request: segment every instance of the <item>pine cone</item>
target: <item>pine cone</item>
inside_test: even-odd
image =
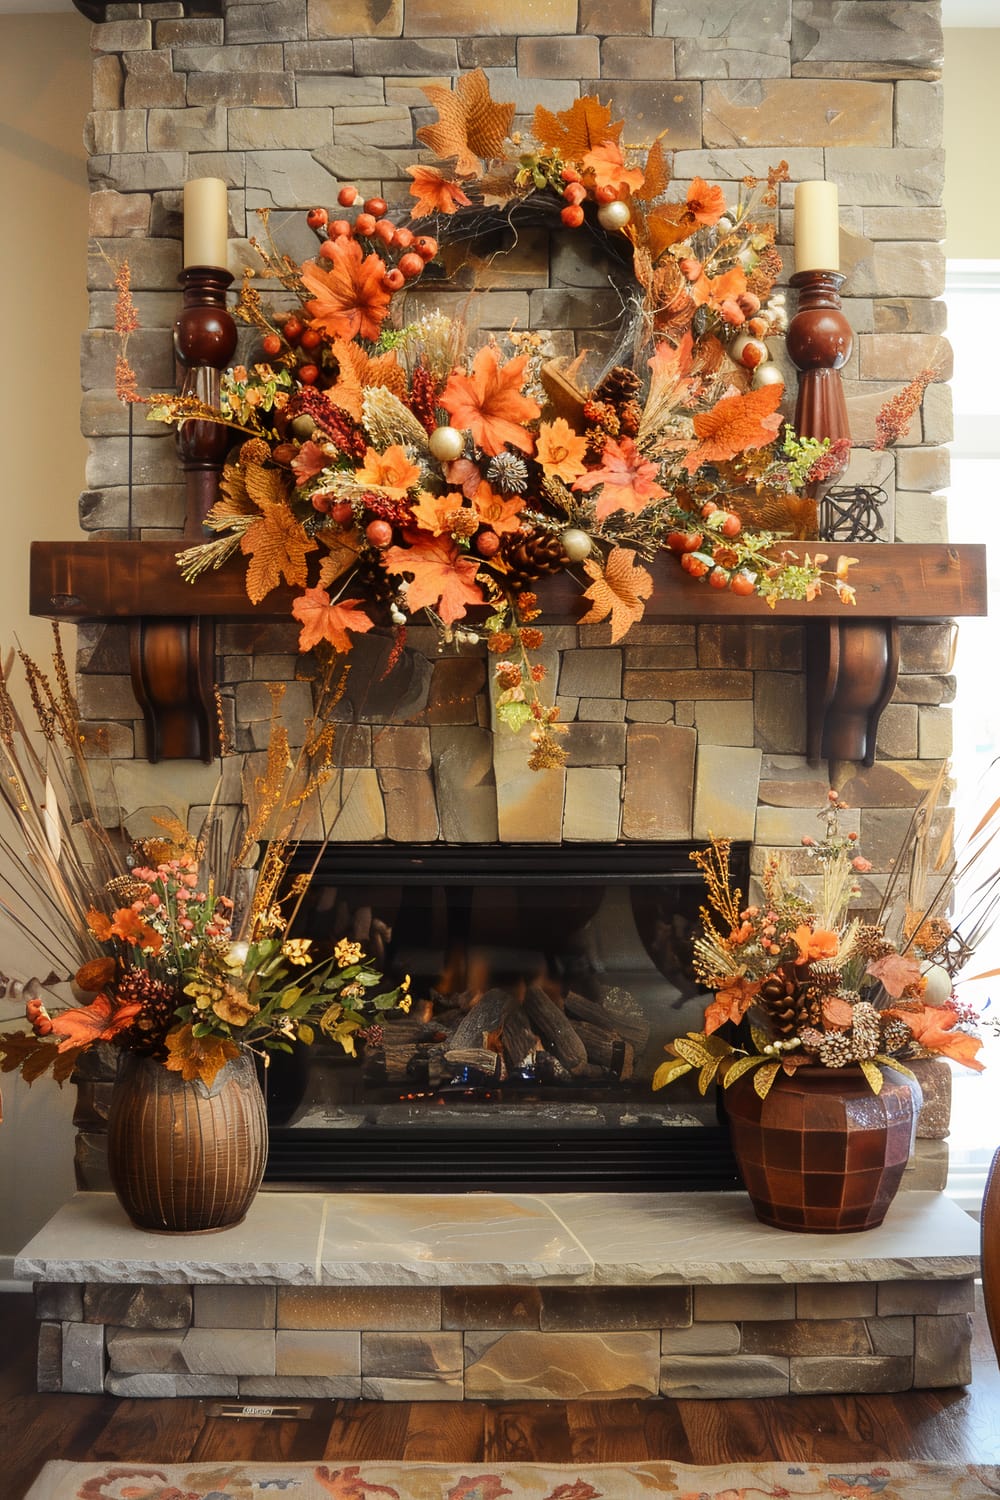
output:
[[[585,402],[583,409],[583,415],[586,421],[600,429],[604,434],[613,437],[619,436],[621,428],[619,416],[616,409],[610,402],[600,401],[592,397]]]
[[[115,983],[115,996],[120,1004],[140,1003],[142,1009],[130,1027],[121,1034],[122,1043],[129,1050],[147,1055],[162,1053],[166,1034],[173,1027],[178,996],[173,986],[153,976],[145,969],[128,970]]]
[[[532,582],[543,576],[553,574],[563,570],[567,565],[568,559],[559,537],[552,533],[541,532],[526,536],[511,534],[504,536],[501,543],[501,554],[510,571],[506,581],[517,593],[521,584]]]
[[[797,978],[779,970],[763,983],[757,997],[757,1003],[766,1013],[776,1036],[787,1039],[799,1034],[800,1030],[812,1020],[810,1001],[806,991]]]
[[[637,399],[624,402],[620,410],[620,417],[621,429],[623,434],[634,438],[638,435],[642,421],[643,409]]]
[[[609,403],[618,409],[635,397],[640,387],[641,382],[639,377],[633,370],[620,365],[612,368],[592,393],[592,399]]]
[[[395,596],[396,590],[386,571],[379,554],[369,551],[362,551],[359,555],[355,573],[355,579],[367,601],[376,606],[387,607]]]

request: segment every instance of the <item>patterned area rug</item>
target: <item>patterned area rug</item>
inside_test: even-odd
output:
[[[701,1467],[665,1462],[569,1466],[534,1464],[452,1465],[388,1462],[338,1465],[336,1460],[315,1464],[252,1463],[176,1465],[47,1463],[25,1500],[504,1500],[647,1500],[651,1496],[672,1496],[680,1500],[862,1500],[878,1495],[885,1500],[982,1500],[1000,1496],[1000,1466],[949,1466],[913,1463],[890,1463],[868,1466],[763,1463]]]

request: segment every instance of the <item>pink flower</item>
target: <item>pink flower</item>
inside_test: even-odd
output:
[[[865,873],[871,871],[873,867],[871,861],[860,855],[853,857],[851,862],[852,868],[861,873]]]

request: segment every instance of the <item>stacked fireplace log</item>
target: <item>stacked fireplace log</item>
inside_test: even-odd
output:
[[[510,988],[492,988],[483,993],[444,997],[423,1004],[423,1014],[385,1018],[379,1045],[365,1045],[365,1075],[368,1082],[422,1090],[495,1086],[506,1082],[588,1087],[628,1080],[649,1038],[649,1024],[632,995],[618,987],[605,988],[597,1001],[571,991],[554,995],[537,984]]]

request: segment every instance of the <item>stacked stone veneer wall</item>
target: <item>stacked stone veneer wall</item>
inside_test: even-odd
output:
[[[874,416],[885,395],[929,363],[948,373],[943,321],[940,8],[927,0],[781,0],[762,9],[739,0],[519,0],[499,9],[488,0],[229,0],[223,17],[185,19],[180,3],[111,5],[107,22],[93,27],[94,109],[87,122],[92,190],[91,327],[83,339],[83,427],[92,444],[80,523],[93,536],[124,536],[129,526],[127,417],[114,398],[113,263],[128,257],[141,326],[128,345],[142,388],[168,387],[174,377],[169,329],[178,307],[180,192],[186,177],[217,174],[229,183],[232,269],[253,258],[246,239],[264,206],[290,253],[307,254],[313,242],[299,210],[334,200],[337,182],[352,179],[400,209],[409,201],[404,167],[416,158],[414,129],[434,117],[420,88],[482,65],[497,97],[515,99],[522,123],[538,101],[557,109],[587,91],[611,99],[637,143],[665,130],[679,192],[696,172],[727,187],[785,157],[794,181],[825,176],[839,183],[844,231],[845,305],[857,338],[844,376],[856,448],[850,474],[886,487],[885,536],[902,540],[942,539],[950,416],[947,385],[933,385],[908,437],[894,453],[873,452]],[[524,748],[490,736],[484,655],[437,656],[429,631],[413,631],[401,672],[379,683],[387,645],[368,640],[355,655],[336,838],[466,841],[689,838],[724,829],[764,847],[796,843],[825,786],[825,772],[805,765],[801,629],[742,626],[639,627],[612,649],[605,628],[552,630],[547,649],[568,732],[569,768],[535,778],[523,771]],[[905,627],[900,685],[883,721],[876,767],[842,772],[876,876],[884,872],[909,808],[950,748],[950,630],[943,625]],[[129,681],[125,627],[85,627],[80,638],[82,712],[119,760],[141,759],[118,779],[128,803],[206,801],[209,776],[196,766],[144,767],[141,719]],[[565,253],[549,289],[524,259],[497,265],[492,324],[549,329],[555,349],[594,335],[594,279],[576,251]],[[296,677],[295,628],[272,625],[224,628],[218,673],[239,748],[259,747],[267,736],[267,679]],[[169,434],[148,435],[141,420],[132,451],[132,535],[176,534],[183,520],[183,490]],[[791,184],[782,191],[781,243],[791,239]],[[290,689],[291,718],[309,695],[302,683]],[[211,577],[199,585],[210,608]]]
[[[969,1278],[821,1284],[580,1287],[531,1286],[334,1288],[262,1285],[127,1285],[43,1283],[35,1287],[39,1332],[38,1388],[43,1391],[102,1392],[128,1397],[351,1398],[410,1401],[674,1397],[716,1398],[906,1390],[968,1384],[974,1283]]]

